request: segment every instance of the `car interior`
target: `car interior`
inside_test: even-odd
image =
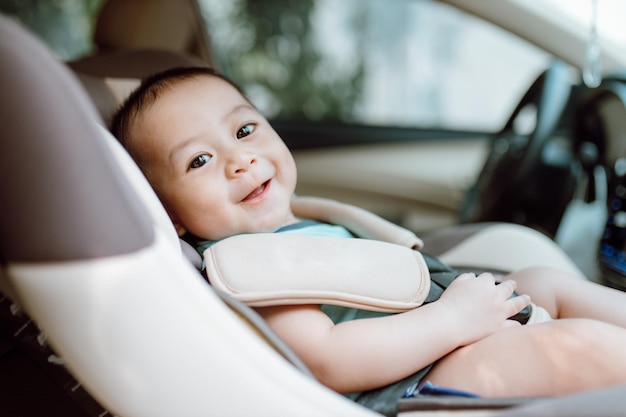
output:
[[[212,64],[211,43],[202,26],[198,3],[146,0],[131,2],[108,0],[100,9],[94,35],[98,53],[72,60],[62,60],[18,22],[0,15],[2,140],[0,187],[4,207],[0,222],[0,389],[3,394],[0,414],[15,416],[141,416],[260,415],[363,416],[379,414],[349,401],[318,383],[300,360],[248,306],[209,286],[198,270],[200,255],[179,239],[163,207],[134,162],[107,129],[112,113],[144,76],[172,67]],[[616,201],[623,201],[624,120],[626,85],[620,74],[607,77],[593,90],[572,82],[570,68],[561,60],[552,62],[527,88],[502,129],[485,141],[477,133],[468,138],[415,144],[403,137],[407,132],[388,128],[384,133],[398,136],[390,145],[367,139],[377,127],[299,124],[279,119],[274,124],[294,153],[300,178],[298,195],[316,195],[361,206],[417,232],[428,253],[457,268],[507,272],[535,265],[549,265],[620,288],[625,270],[623,250],[625,220]],[[554,415],[559,416],[621,415],[626,387],[617,387],[558,398],[507,399],[427,398],[400,399],[383,407],[386,415],[418,416],[442,410],[466,416],[477,410],[500,416]],[[448,1],[461,9],[485,8],[484,17],[497,19],[498,1],[480,5]],[[517,121],[528,108],[536,108],[535,125],[528,133],[520,133]],[[563,133],[574,125],[570,153],[562,149]],[[455,169],[447,174],[437,161],[450,157]],[[393,164],[375,168],[382,152]],[[397,188],[376,179],[393,177],[397,173]],[[591,239],[596,239],[598,248],[589,248]]]

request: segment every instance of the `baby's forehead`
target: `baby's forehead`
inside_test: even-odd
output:
[[[230,116],[252,112],[263,117],[237,86],[219,76],[208,74],[195,74],[190,77],[172,79],[160,86],[152,96],[152,101],[144,102],[144,106],[137,114],[133,128],[135,136],[140,136],[144,138],[154,136],[161,137],[165,131],[171,133],[174,128],[176,135],[186,136],[186,132],[193,131],[198,124],[202,125],[215,118],[221,122],[226,122]],[[169,136],[169,142],[175,141],[173,137]]]

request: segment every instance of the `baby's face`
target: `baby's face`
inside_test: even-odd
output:
[[[216,240],[240,233],[270,232],[295,220],[290,208],[290,201],[296,186],[296,169],[293,157],[281,139],[261,114],[232,86],[218,77],[201,76],[179,82],[173,89],[163,92],[156,102],[147,108],[134,126],[132,133],[141,148],[143,169],[181,234],[187,231],[203,239]]]

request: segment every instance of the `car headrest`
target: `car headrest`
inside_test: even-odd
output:
[[[107,0],[99,11],[93,37],[95,43],[100,51],[106,51],[131,48],[149,48],[157,45],[175,51],[203,51],[198,46],[198,38],[202,43],[204,35],[203,22],[194,0],[137,0],[133,1],[121,0]],[[150,7],[146,7],[146,3],[150,3]]]
[[[76,74],[91,98],[105,123],[106,127],[110,126],[111,117],[119,106],[132,90],[139,85],[140,80],[155,73],[176,67],[187,66],[207,66],[206,62],[197,57],[172,51],[156,49],[126,49],[105,53],[100,53],[66,63]]]
[[[0,130],[0,193],[3,205],[0,220],[0,288],[10,288],[22,308],[46,333],[50,345],[62,357],[68,369],[106,409],[116,415],[133,416],[257,415],[364,416],[373,414],[330,391],[297,370],[269,346],[217,297],[193,266],[182,257],[169,221],[144,182],[127,178],[128,171],[138,170],[129,159],[118,158],[123,151],[103,127],[93,104],[71,73],[39,42],[10,19],[0,16]]]

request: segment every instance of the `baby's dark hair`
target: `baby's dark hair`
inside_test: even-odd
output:
[[[141,166],[141,164],[132,146],[131,129],[136,117],[145,109],[154,103],[162,93],[178,83],[187,80],[203,76],[217,77],[227,82],[241,93],[244,98],[246,97],[242,90],[232,81],[212,68],[208,67],[177,67],[161,72],[152,75],[142,80],[141,84],[133,91],[116,112],[113,117],[111,123],[111,132],[122,144]]]

